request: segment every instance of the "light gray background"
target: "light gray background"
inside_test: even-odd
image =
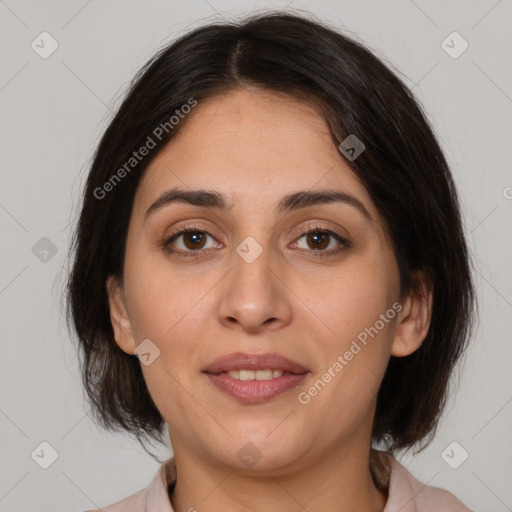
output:
[[[135,71],[164,43],[206,21],[237,16],[257,9],[285,7],[305,9],[357,36],[402,73],[426,109],[441,140],[461,194],[470,246],[475,256],[480,322],[464,365],[456,398],[452,397],[433,444],[416,458],[408,457],[402,460],[423,483],[448,488],[474,510],[499,512],[512,510],[512,388],[511,384],[512,246],[512,174],[510,170],[512,138],[512,76],[510,66],[512,11],[511,0],[437,1],[422,0],[283,2],[237,2],[229,0],[157,1],[30,1],[0,0],[1,67],[0,90],[2,155],[0,201],[1,250],[0,299],[2,343],[0,401],[0,511],[76,512],[112,503],[148,485],[159,465],[128,437],[101,432],[85,413],[75,349],[66,331],[59,297],[64,283],[67,250],[74,211],[94,148]],[[43,30],[49,32],[60,46],[48,59],[42,59],[30,46]],[[45,440],[58,452],[58,459],[47,469],[40,468],[30,454]],[[470,44],[459,58],[450,58],[440,43],[455,30]],[[455,440],[470,456],[458,469],[452,469],[440,455]],[[44,236],[56,245],[58,253],[43,263],[31,249]],[[461,448],[456,447],[451,459],[461,458]],[[159,455],[164,459],[171,454],[161,449]]]

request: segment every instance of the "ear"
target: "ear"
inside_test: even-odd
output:
[[[402,302],[403,309],[400,311],[396,325],[394,340],[392,346],[391,355],[397,357],[403,357],[411,354],[419,348],[423,342],[428,332],[432,315],[433,293],[432,282],[426,273],[422,271],[416,271],[413,276],[416,284],[415,289],[406,295]]]
[[[133,355],[136,347],[134,340],[131,324],[127,312],[124,296],[124,291],[122,285],[116,276],[109,276],[106,285],[108,297],[111,323],[113,328],[115,340],[119,347],[128,354]]]

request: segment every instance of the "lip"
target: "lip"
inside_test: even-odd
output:
[[[309,371],[298,363],[292,360],[277,354],[270,353],[260,354],[254,354],[237,352],[220,357],[209,364],[201,371],[208,374],[218,374],[222,372],[226,372],[231,370],[244,369],[252,370],[265,369],[275,369],[294,374],[303,374]]]
[[[205,367],[202,371],[217,388],[243,403],[261,403],[267,401],[284,392],[298,385],[311,372],[298,363],[282,356],[270,353],[262,354],[253,354],[239,352],[220,357]],[[262,369],[271,369],[286,372],[282,376],[268,380],[252,380],[244,381],[235,379],[226,374],[220,373],[239,369],[255,370]]]
[[[286,391],[298,385],[310,373],[294,374],[285,374],[279,377],[268,380],[264,380],[260,381],[256,380],[243,381],[235,379],[226,374],[211,374],[207,373],[205,374],[216,387],[239,401],[245,403],[260,403],[265,402]]]

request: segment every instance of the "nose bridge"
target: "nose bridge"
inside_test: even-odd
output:
[[[259,234],[246,236],[236,247],[233,256],[233,283],[234,289],[239,297],[248,305],[250,302],[259,303],[260,307],[265,303],[272,301],[272,276],[271,268],[274,250],[271,246],[271,240],[267,233],[260,230]]]
[[[270,237],[266,234],[259,234],[257,237],[250,235],[243,239],[238,245],[235,250],[236,256],[233,257],[234,270],[241,279],[241,283],[247,282],[247,284],[256,284],[259,282],[269,284],[268,279],[273,257]]]
[[[233,270],[235,274],[238,273],[246,279],[259,279],[260,277],[268,274],[273,263],[275,264],[278,247],[274,247],[275,242],[272,227],[272,218],[264,218],[261,208],[251,212],[241,213],[239,217],[239,229],[237,234],[238,238],[235,242],[234,252],[232,262],[235,267]],[[268,211],[267,207],[263,211]]]

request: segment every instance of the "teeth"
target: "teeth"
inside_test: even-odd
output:
[[[240,370],[239,373],[239,379],[242,380],[254,380],[256,375],[256,374],[260,373],[260,371],[244,370]]]
[[[230,377],[237,380],[270,380],[282,376],[284,372],[280,370],[265,369],[261,370],[246,370],[243,369],[239,370],[233,370],[226,372]]]

